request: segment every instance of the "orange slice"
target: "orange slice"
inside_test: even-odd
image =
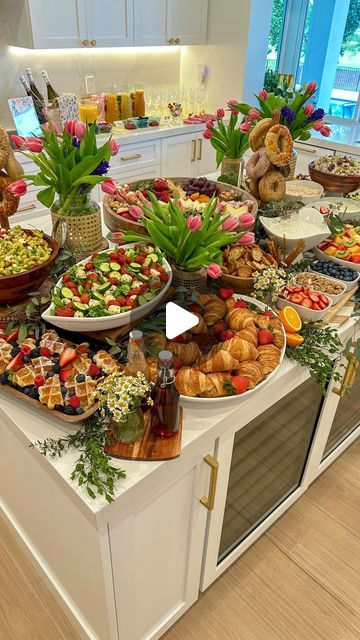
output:
[[[281,320],[286,332],[290,333],[294,333],[300,330],[302,326],[301,318],[298,313],[293,307],[289,306],[285,306],[278,314]]]
[[[300,335],[296,333],[290,333],[286,332],[286,342],[287,346],[292,347],[296,347],[300,345],[304,340],[304,338]]]

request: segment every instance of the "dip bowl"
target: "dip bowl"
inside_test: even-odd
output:
[[[315,209],[311,207],[303,207],[300,211],[292,214],[288,218],[282,217],[268,218],[260,215],[261,223],[269,237],[273,236],[278,246],[283,250],[284,254],[288,254],[298,243],[302,238],[305,243],[304,251],[311,249],[331,235],[330,231],[321,214]],[[310,230],[305,229],[307,224],[311,224],[313,228]]]

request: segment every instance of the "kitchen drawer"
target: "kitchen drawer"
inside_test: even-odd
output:
[[[152,165],[160,164],[161,160],[161,152],[160,141],[151,141],[139,144],[123,145],[120,140],[121,145],[118,154],[110,159],[110,163],[111,167],[110,172],[116,171],[116,173],[127,173],[143,169]]]
[[[109,171],[109,177],[113,178],[118,181],[119,184],[128,183],[132,182],[136,180],[141,180],[149,178],[157,178],[161,176],[161,168],[160,163],[156,165],[152,165],[148,167],[143,168],[139,167],[134,167],[132,170],[125,173],[122,168],[111,168]]]

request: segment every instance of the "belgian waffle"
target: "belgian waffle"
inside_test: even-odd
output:
[[[21,387],[24,387],[34,385],[35,379],[35,372],[33,366],[30,364],[25,364],[22,368],[13,375],[12,382],[16,384]]]
[[[93,359],[96,364],[100,369],[106,373],[112,373],[116,372],[119,368],[119,364],[109,353],[104,350],[100,350],[99,352],[95,354]]]
[[[80,406],[85,410],[89,408],[93,405],[95,400],[96,394],[97,381],[88,376],[86,376],[85,382],[77,382],[76,378],[72,381],[64,383],[69,392],[74,392],[80,401]]]
[[[56,405],[63,405],[64,403],[61,391],[61,385],[59,375],[55,374],[55,375],[51,377],[46,379],[45,383],[39,389],[39,398],[40,402],[48,406],[49,409],[54,409]]]
[[[44,333],[41,339],[40,343],[40,347],[45,347],[49,349],[52,354],[56,353],[60,355],[64,350],[66,348],[66,344],[60,339],[56,331],[52,330]]]
[[[92,363],[91,359],[90,359],[85,355],[87,354],[82,354],[79,359],[76,360],[72,363],[73,367],[78,374],[82,374],[87,375],[89,371],[89,369]]]
[[[12,350],[12,346],[2,339],[0,339],[0,373],[2,373],[11,359],[11,355],[10,354]]]
[[[20,344],[19,342],[19,346],[23,345],[27,345],[28,346],[32,349],[35,349],[36,347],[36,340],[33,338],[25,338]]]
[[[46,377],[47,372],[51,370],[53,366],[52,362],[48,357],[44,356],[39,356],[41,357],[33,358],[31,361],[35,371],[35,375],[42,375]]]

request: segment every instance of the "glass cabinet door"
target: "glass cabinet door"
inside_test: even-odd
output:
[[[323,398],[318,384],[310,379],[295,389],[235,434],[228,488],[218,558],[218,565],[229,554],[283,501],[300,485],[304,468]]]
[[[355,381],[349,393],[348,393],[340,399],[325,448],[323,460],[353,431],[360,425],[360,370],[356,376]]]

